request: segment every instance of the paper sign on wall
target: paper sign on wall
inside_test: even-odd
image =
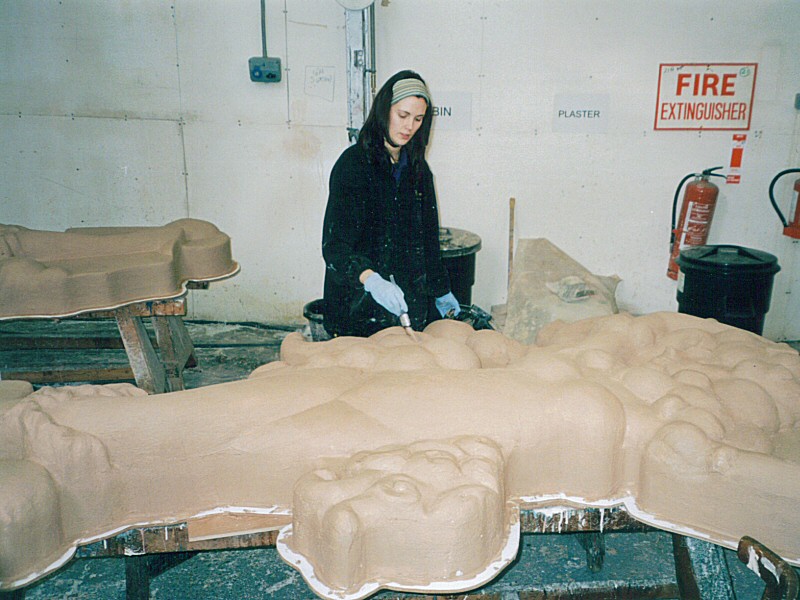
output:
[[[443,130],[469,130],[471,127],[471,116],[472,94],[468,92],[437,92],[433,99],[434,105],[433,109],[434,121],[434,128]]]
[[[757,63],[687,63],[683,64],[660,64],[658,94],[654,130],[748,130],[750,126],[757,68]]]
[[[728,173],[726,179],[726,184],[737,184],[741,183],[741,168],[743,160],[744,148],[747,138],[747,134],[737,133],[732,136],[733,143]]]
[[[561,133],[604,133],[608,131],[609,123],[609,110],[610,102],[608,94],[556,94],[554,101],[553,124],[553,131]]]

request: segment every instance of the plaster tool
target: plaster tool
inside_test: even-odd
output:
[[[410,316],[406,313],[401,313],[399,316],[399,320],[400,324],[413,341],[417,342],[417,339],[411,324]],[[395,279],[393,275],[390,275],[390,281],[396,285]]]
[[[406,313],[402,313],[399,317],[400,324],[411,338],[412,340],[416,342],[417,338],[413,329],[411,326],[411,321],[409,315]]]

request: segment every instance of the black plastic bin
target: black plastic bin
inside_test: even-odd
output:
[[[451,290],[460,304],[472,305],[472,287],[475,281],[475,271],[476,253],[481,249],[481,238],[476,234],[461,229],[442,227],[439,230],[440,249],[443,262],[448,271],[451,285]]]
[[[323,324],[324,312],[324,299],[316,299],[306,304],[303,311],[304,317],[308,320],[310,333],[312,341],[324,341],[330,339],[330,336],[325,329]]]
[[[765,316],[769,309],[775,273],[780,270],[776,257],[766,252],[733,245],[707,245],[687,248],[681,251],[678,261],[680,269],[677,297],[680,312],[700,317],[716,319],[720,322],[762,335]]]

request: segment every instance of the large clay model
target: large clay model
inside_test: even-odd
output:
[[[32,230],[20,226],[0,224],[0,318],[67,316],[91,310],[109,309],[134,302],[177,297],[184,293],[187,281],[207,281],[228,277],[236,273],[239,267],[232,259],[230,238],[208,222],[195,219],[181,219],[160,227],[73,228],[62,232]]]
[[[518,548],[518,509],[541,506],[623,506],[642,522],[735,548],[741,536],[751,535],[794,564],[800,563],[800,357],[792,348],[713,321],[680,314],[660,313],[639,317],[621,314],[570,323],[555,322],[542,330],[535,346],[524,346],[494,331],[475,331],[458,321],[437,321],[413,340],[397,327],[366,339],[342,338],[313,344],[292,333],[283,342],[281,361],[259,367],[246,380],[150,397],[129,386],[43,388],[19,400],[3,402],[0,418],[0,590],[18,588],[63,564],[80,544],[98,540],[135,525],[179,522],[216,512],[281,513],[292,517],[279,536],[278,548],[285,560],[298,569],[317,593],[328,598],[361,598],[380,588],[450,592],[474,588],[488,581],[512,560]]]

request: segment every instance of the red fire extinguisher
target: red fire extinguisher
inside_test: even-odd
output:
[[[796,239],[800,239],[800,195],[795,202],[794,211],[791,221],[787,221],[777,204],[774,197],[774,188],[778,180],[783,176],[790,173],[800,173],[800,168],[794,168],[779,172],[773,179],[769,187],[769,198],[784,227],[783,232],[786,236]],[[794,191],[800,194],[800,178],[794,181]]]
[[[712,172],[723,167],[722,166],[707,169],[699,173],[692,173],[685,176],[678,185],[673,201],[672,210],[672,225],[670,243],[670,256],[667,274],[669,278],[677,280],[679,269],[677,259],[683,247],[704,245],[707,241],[716,204],[719,188],[709,180],[711,176],[724,177],[724,175]],[[679,219],[676,224],[676,215],[677,203],[680,191],[686,181],[692,177],[696,178],[686,187]]]

